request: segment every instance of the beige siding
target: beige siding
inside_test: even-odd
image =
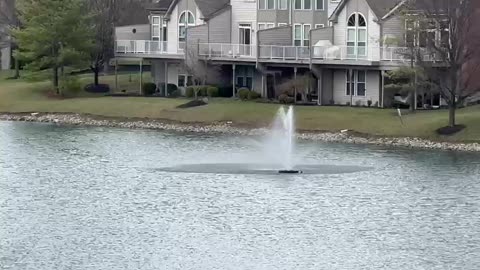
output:
[[[384,39],[389,38],[394,40],[396,44],[395,45],[401,46],[404,44],[405,32],[405,25],[403,19],[399,16],[392,16],[387,20],[383,22],[383,33]]]
[[[346,38],[347,18],[347,13],[346,9],[343,9],[339,14],[337,23],[334,24],[334,44],[337,45],[346,45]]]
[[[311,33],[312,45],[315,45],[318,41],[323,40],[327,40],[331,42],[333,45],[333,28],[331,27],[327,27],[325,28],[313,29]]]
[[[190,44],[193,43],[205,43],[209,41],[207,40],[208,34],[208,27],[205,23],[204,25],[201,25],[189,28],[187,32],[189,45]]]
[[[228,9],[223,12],[210,20],[208,23],[209,29],[208,28],[209,42],[212,43],[231,43],[231,30],[232,28],[231,23],[232,9]]]
[[[232,17],[232,43],[237,44],[239,43],[239,23],[249,23],[252,25],[252,29],[255,30],[257,29],[257,5],[256,1],[242,0],[231,0],[231,4],[233,12]],[[252,32],[252,44],[256,44],[256,32]]]
[[[285,27],[280,27],[269,29],[258,31],[259,39],[259,44],[262,45],[278,45],[291,46],[292,44],[292,28],[289,26],[283,26]]]
[[[115,29],[115,35],[117,40],[151,40],[150,31],[150,25],[146,24],[147,25],[133,25],[117,27]]]

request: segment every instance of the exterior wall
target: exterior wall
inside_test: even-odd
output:
[[[347,19],[347,10],[344,8],[340,13],[338,16],[337,21],[334,25],[334,44],[337,45],[346,45],[346,39]]]
[[[191,12],[194,16],[196,25],[203,24],[203,21],[200,19],[202,15],[197,6],[194,0],[180,0],[170,14],[170,18],[167,25],[167,32],[168,48],[177,48],[179,43],[178,40],[179,31],[178,33],[179,18],[182,13],[187,10]]]
[[[208,22],[208,37],[210,43],[230,43],[232,38],[231,36],[232,30],[231,20],[232,16],[232,9],[227,9],[213,18]]]
[[[257,2],[249,0],[231,0],[231,4],[233,12],[232,13],[232,20],[231,43],[235,44],[239,44],[239,24],[244,23],[251,23],[253,32],[252,37],[252,44],[256,44],[256,29],[258,28],[257,21]]]
[[[150,25],[146,24],[144,25],[133,25],[117,27],[115,29],[115,35],[117,40],[151,40],[150,27]],[[137,33],[134,33],[134,29],[135,31]]]
[[[334,75],[333,70],[329,69],[324,69],[323,72],[323,79],[322,88],[323,86],[322,95],[322,101],[323,105],[330,105],[330,102],[333,101],[333,73]]]
[[[291,46],[292,44],[292,29],[289,25],[284,27],[278,27],[270,29],[262,30],[258,31],[259,45],[270,45],[287,46]]]
[[[277,19],[277,10],[258,10],[257,21],[259,23],[266,23],[264,22],[271,23],[275,23],[276,25]]]
[[[312,45],[314,45],[319,41],[331,41],[329,42],[333,44],[333,28],[331,27],[325,27],[327,28],[323,28],[315,29],[311,31],[311,35]]]
[[[204,25],[195,26],[195,27],[188,28],[187,33],[187,39],[189,42],[189,44],[194,43],[204,43],[208,42],[207,37],[208,39],[208,27],[205,23]]]
[[[363,97],[353,96],[353,105],[356,105],[357,101],[360,101],[360,105],[367,105],[367,101],[371,100],[373,104],[380,101],[380,71],[367,71],[366,88],[366,96]],[[346,96],[346,70],[334,70],[333,83],[333,98],[336,104],[341,105],[345,105],[351,101],[350,96]]]
[[[382,37],[384,41],[386,37],[387,38],[393,39],[395,40],[397,44],[396,45],[400,46],[404,45],[405,29],[405,24],[403,20],[400,16],[392,16],[382,23],[382,29],[383,33]]]
[[[6,47],[1,49],[0,68],[2,70],[7,70],[11,68],[11,49],[10,47]]]

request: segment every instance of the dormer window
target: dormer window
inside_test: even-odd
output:
[[[195,26],[195,18],[191,11],[185,11],[180,15],[179,20],[179,42],[185,42],[186,38],[186,29],[189,27]]]

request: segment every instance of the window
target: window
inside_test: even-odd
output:
[[[273,23],[267,23],[267,27],[266,25],[267,29],[274,28],[275,26],[275,24]]]
[[[303,5],[302,4],[302,0],[294,0],[295,2],[294,8],[297,10],[301,10]]]
[[[366,77],[367,73],[366,70],[347,70],[346,73],[346,96],[358,96],[362,97],[366,96]]]
[[[186,29],[190,26],[195,26],[195,19],[193,15],[190,11],[185,11],[180,15],[179,22],[179,42],[185,42],[186,38]]]
[[[311,25],[309,24],[295,24],[294,27],[294,45],[297,46],[310,46],[310,35]]]
[[[316,0],[316,10],[324,10],[324,1],[326,0]]]
[[[311,25],[308,24],[304,24],[303,27],[303,46],[310,46],[310,35]]]
[[[236,75],[236,86],[239,87],[243,87],[247,88],[251,90],[253,89],[253,80],[254,68],[251,66],[237,66]]]
[[[294,0],[294,8],[297,10],[311,10],[312,8],[312,0]]]
[[[406,19],[405,24],[406,33],[405,34],[405,39],[408,46],[430,47],[435,44],[447,47],[450,41],[449,26],[448,21],[442,21],[438,23],[434,21],[421,20],[415,19]]]
[[[367,48],[367,24],[364,16],[359,13],[353,13],[349,18],[347,24],[347,53],[349,57],[357,58],[360,56],[366,56],[367,51],[366,46]]]
[[[326,26],[323,24],[315,24],[315,29],[323,28]]]
[[[287,26],[287,23],[278,23],[278,27]]]
[[[261,10],[267,10],[265,9],[271,10],[275,9],[275,1],[277,0],[259,0],[259,7],[257,7]]]
[[[278,0],[278,9],[283,10],[287,10],[288,8],[288,0]]]
[[[152,26],[152,40],[157,41],[159,41],[160,40],[161,26],[160,22],[161,20],[160,16],[152,16],[151,22]]]
[[[275,27],[275,24],[273,23],[259,23],[258,26],[258,30],[261,30],[273,28]]]
[[[179,74],[178,77],[177,86],[180,87],[185,87],[193,85],[193,76],[183,74]]]

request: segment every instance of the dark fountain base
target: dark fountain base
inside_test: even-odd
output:
[[[301,174],[302,172],[303,171],[293,170],[281,170],[277,172],[280,174]]]

